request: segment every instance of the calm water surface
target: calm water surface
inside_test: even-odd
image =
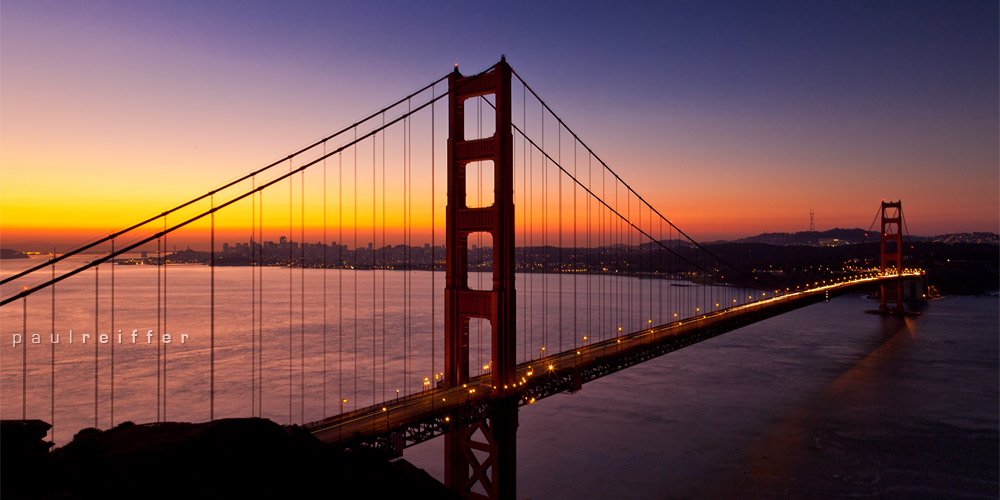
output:
[[[303,423],[378,403],[432,387],[443,370],[443,272],[216,267],[214,300],[215,418],[248,417],[256,413],[281,423]],[[158,420],[201,421],[210,419],[211,270],[205,265],[170,265],[158,277],[157,266],[103,264],[56,284],[54,307],[51,288],[0,308],[0,415],[4,418],[37,418],[55,422],[55,443],[66,443],[78,429],[90,426],[107,428],[124,421],[149,422]],[[747,299],[744,289],[691,286],[687,283],[611,276],[518,274],[517,357],[522,362],[587,343],[657,324]],[[474,319],[470,326],[470,366],[474,376],[490,369],[489,323]],[[0,274],[8,276],[48,257],[38,256],[31,259],[4,260]],[[474,288],[490,287],[491,275],[471,272],[470,285]],[[11,283],[0,290],[5,298],[19,291]],[[163,333],[171,335],[171,344],[156,345]],[[112,335],[108,344],[96,343],[99,334]],[[93,256],[73,257],[72,264],[84,263]]]
[[[921,316],[899,319],[863,314],[876,303],[860,295],[849,295],[782,315],[681,350],[585,385],[580,393],[557,395],[521,409],[518,433],[518,498],[812,498],[845,497],[912,498],[997,498],[999,409],[998,298],[994,297],[948,297],[927,303]],[[309,422],[337,412],[342,398],[347,410],[422,389],[422,380],[443,370],[442,301],[433,291],[443,285],[442,273],[266,269],[252,278],[250,268],[216,268],[216,417],[250,416],[254,400],[265,416],[279,422]],[[593,339],[609,338],[620,324],[627,330],[642,327],[642,318],[668,322],[674,311],[711,310],[714,300],[743,300],[743,290],[704,290],[667,281],[588,276],[518,275],[519,361],[580,343],[585,332]],[[98,346],[97,426],[104,428],[123,421],[148,422],[157,420],[156,344],[143,344],[145,331],[157,328],[156,270],[148,266],[116,266],[115,329],[123,329],[126,343],[115,347],[115,421],[110,420],[110,347]],[[75,332],[74,344],[59,343],[56,350],[55,441],[64,445],[78,429],[95,424],[94,344],[80,345],[81,333],[95,333],[95,285],[98,289],[96,330],[110,333],[110,266],[104,265],[96,278],[92,270],[57,285],[56,333]],[[187,343],[167,345],[166,399],[160,398],[168,420],[201,421],[208,419],[208,268],[169,265],[167,333],[191,335]],[[27,346],[27,417],[51,420],[51,298],[45,291],[29,298],[27,332],[44,334],[45,343]],[[21,418],[24,344],[12,346],[12,336],[23,331],[21,305],[0,310],[0,416]],[[444,472],[441,438],[407,449],[404,457],[441,479]],[[472,363],[489,359],[487,330],[472,325]],[[264,331],[263,382],[250,357],[262,347],[250,333]],[[5,262],[0,274],[7,275],[27,264]],[[323,331],[323,281],[326,285],[326,335]],[[128,344],[132,328],[141,332],[137,345]]]
[[[921,316],[903,320],[863,314],[874,302],[860,295],[849,295],[779,316],[669,354],[585,385],[580,393],[558,395],[521,409],[518,448],[518,498],[623,498],[995,498],[1000,493],[998,447],[998,358],[998,301],[996,297],[948,297],[930,302]],[[441,478],[443,471],[440,439],[408,449],[407,458]]]

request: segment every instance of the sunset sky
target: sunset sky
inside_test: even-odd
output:
[[[902,199],[909,232],[917,235],[1000,230],[998,7],[995,1],[929,2],[518,2],[88,1],[4,0],[0,14],[0,245],[22,247],[82,242],[137,221],[270,162],[369,113],[448,72],[456,62],[466,74],[489,67],[504,53],[510,63],[606,162],[662,212],[699,240],[739,238],[766,232],[806,230],[814,208],[817,229],[868,227],[880,201]]]

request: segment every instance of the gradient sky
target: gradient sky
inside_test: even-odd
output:
[[[5,0],[0,7],[0,234],[6,244],[53,243],[61,233],[73,241],[85,241],[140,219],[256,168],[367,114],[446,73],[457,62],[466,74],[485,69],[505,53],[509,62],[605,161],[651,202],[695,238],[709,240],[808,229],[810,209],[815,209],[817,229],[868,227],[880,201],[902,199],[910,233],[919,235],[1000,230],[998,7],[996,1],[928,2],[435,2],[87,1]]]

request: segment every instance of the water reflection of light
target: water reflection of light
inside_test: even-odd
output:
[[[911,317],[884,317],[882,323],[884,338],[881,344],[827,385],[819,396],[794,409],[765,435],[752,444],[746,453],[747,461],[741,468],[742,475],[735,485],[726,488],[732,498],[760,497],[784,490],[806,458],[804,453],[818,445],[810,442],[818,421],[832,411],[851,413],[858,411],[869,398],[878,397],[866,390],[884,378],[885,369],[897,361],[900,353],[916,338],[917,320]]]

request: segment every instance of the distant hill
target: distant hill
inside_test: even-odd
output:
[[[756,236],[735,240],[734,243],[760,243],[781,246],[791,246],[795,245],[806,246],[824,246],[832,244],[847,244],[864,242],[868,233],[862,229],[846,229],[836,228],[825,231],[805,231],[793,233],[766,233]],[[874,240],[867,236],[868,241],[877,241],[877,232]]]
[[[751,237],[734,240],[733,243],[759,243],[780,246],[834,246],[879,241],[879,232],[874,230],[872,235],[860,228],[850,229],[835,228],[827,231],[805,231],[793,233],[766,233]],[[904,240],[914,242],[939,242],[948,244],[963,243],[980,243],[1000,245],[1000,237],[996,233],[986,232],[976,232],[972,233],[953,233],[929,237],[905,235]]]
[[[16,250],[4,248],[0,249],[0,259],[11,259],[28,258],[28,255]]]

